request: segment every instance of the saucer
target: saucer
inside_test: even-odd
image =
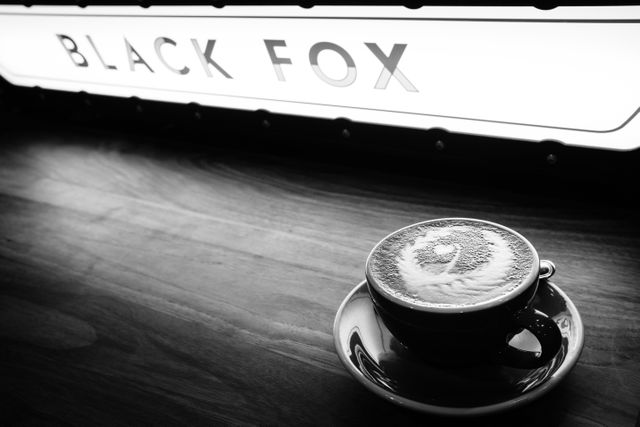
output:
[[[560,329],[562,337],[562,345],[557,355],[545,365],[536,369],[520,369],[496,365],[470,366],[452,368],[432,365],[418,358],[394,338],[375,311],[367,289],[366,282],[362,282],[351,291],[339,308],[334,322],[334,340],[338,355],[349,372],[369,390],[395,404],[428,413],[453,416],[466,416],[492,413],[517,407],[530,402],[548,392],[561,381],[575,365],[582,350],[584,338],[582,321],[575,306],[565,293],[552,283],[542,280],[533,303],[533,307],[553,318]],[[526,330],[511,339],[510,344],[522,349],[533,350],[539,345],[533,335]]]

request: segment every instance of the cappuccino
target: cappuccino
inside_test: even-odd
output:
[[[411,306],[429,308],[463,308],[498,300],[531,281],[539,267],[537,254],[529,242],[517,233],[493,223],[469,219],[444,219],[415,224],[397,231],[386,238],[373,249],[367,263],[367,277],[374,282],[384,294]]]

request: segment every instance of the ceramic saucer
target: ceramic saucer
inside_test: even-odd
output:
[[[349,372],[368,389],[394,404],[433,414],[461,416],[492,413],[516,407],[534,400],[552,389],[575,365],[582,350],[584,338],[582,321],[576,308],[567,295],[555,285],[546,281],[541,281],[534,302],[534,307],[552,317],[559,327],[562,335],[562,345],[557,355],[545,365],[536,369],[519,369],[502,366],[481,366],[454,368],[430,365],[414,355],[394,338],[375,311],[364,281],[355,287],[342,303],[337,313],[334,325],[334,339],[338,355]],[[528,331],[524,331],[509,342],[514,346],[524,349],[534,349],[538,342]]]

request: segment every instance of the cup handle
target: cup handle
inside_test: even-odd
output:
[[[513,331],[518,331],[522,329],[526,329],[532,333],[539,342],[541,349],[541,353],[521,350],[509,345],[506,339],[504,345],[499,354],[499,359],[502,364],[516,368],[531,369],[539,368],[544,365],[556,356],[562,344],[562,337],[559,329],[554,320],[543,313],[532,308],[525,308],[515,314],[513,319],[514,325]]]

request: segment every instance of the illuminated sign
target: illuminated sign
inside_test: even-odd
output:
[[[557,8],[547,12],[528,7],[424,7],[413,11],[404,7],[322,6],[307,9],[291,6],[243,6],[219,8],[198,6],[111,7],[33,6],[0,6],[0,74],[13,84],[130,97],[233,108],[329,118],[343,117],[363,122],[428,129],[442,128],[455,132],[534,141],[553,140],[569,145],[627,150],[640,147],[640,55],[640,6]]]

